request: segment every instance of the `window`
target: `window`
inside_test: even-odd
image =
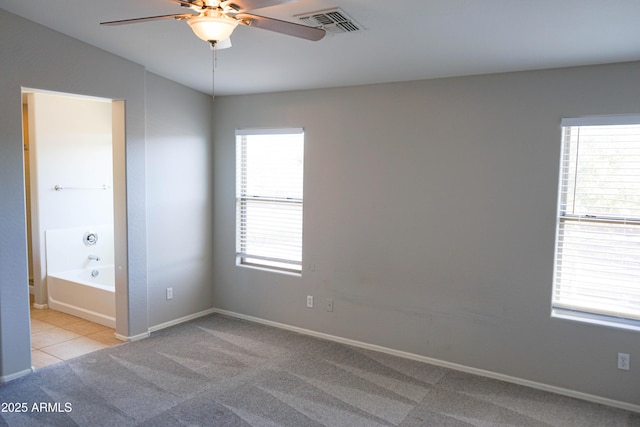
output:
[[[238,265],[247,265],[297,273],[301,273],[302,257],[304,135],[302,129],[248,129],[236,131],[236,259]]]
[[[556,316],[637,329],[640,325],[640,117],[613,116],[566,119],[562,122],[563,140],[558,223],[557,228],[553,307]]]

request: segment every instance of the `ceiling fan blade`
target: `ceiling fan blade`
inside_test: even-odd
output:
[[[171,15],[165,15],[137,18],[113,21],[101,22],[100,25],[110,26],[137,23],[151,21],[165,20],[172,19],[181,20],[186,19],[193,16],[198,16],[193,14],[175,14]]]
[[[321,39],[326,35],[326,31],[322,29],[280,20],[252,14],[243,13],[235,16],[243,20],[240,22],[246,25],[284,34],[313,41],[317,41]]]
[[[283,4],[296,2],[298,0],[228,0],[230,1],[226,4],[239,12],[246,12],[263,8],[279,5]]]
[[[176,4],[186,7],[190,7],[195,6],[202,8],[203,8],[204,4],[201,0],[186,1],[180,0],[167,0],[169,1]]]

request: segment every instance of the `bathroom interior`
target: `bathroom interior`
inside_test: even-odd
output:
[[[119,343],[115,336],[114,206],[113,187],[114,169],[112,127],[112,100],[23,89],[23,132],[29,278],[29,288],[31,300],[31,323],[32,365],[36,369]]]

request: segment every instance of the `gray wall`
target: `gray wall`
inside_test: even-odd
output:
[[[561,120],[563,116],[640,113],[640,63],[612,65],[320,90],[216,98],[214,106],[214,300],[217,308],[515,377],[640,405],[640,368],[625,372],[616,369],[616,352],[626,352],[640,359],[638,333],[550,318]],[[283,126],[302,126],[305,130],[305,189],[303,275],[299,278],[234,266],[234,128]],[[326,298],[335,299],[334,313],[323,310]],[[305,308],[305,295],[315,295],[316,307]]]
[[[180,299],[170,308],[159,303],[156,288],[165,286],[158,279],[160,265],[183,261],[184,253],[192,254],[194,244],[206,258],[208,235],[191,234],[192,242],[176,238],[176,229],[165,232],[173,252],[159,255],[159,247],[149,248],[151,243],[161,245],[155,237],[158,230],[168,227],[170,214],[172,225],[194,220],[192,227],[206,230],[211,219],[207,204],[200,201],[209,196],[209,185],[202,183],[202,173],[185,176],[178,183],[182,188],[189,187],[190,201],[180,201],[181,205],[196,210],[184,212],[166,211],[167,196],[158,190],[157,184],[164,188],[164,182],[157,182],[160,167],[170,170],[175,159],[194,159],[199,171],[209,159],[211,103],[209,97],[147,73],[143,67],[0,10],[0,146],[0,281],[0,378],[8,379],[30,369],[30,350],[28,302],[21,109],[21,87],[125,100],[126,118],[126,153],[117,153],[118,158],[126,156],[126,190],[123,183],[114,182],[114,191],[121,196],[121,212],[116,212],[116,227],[127,227],[127,250],[120,252],[125,258],[115,262],[128,268],[128,287],[117,290],[117,332],[124,336],[134,336],[147,333],[149,326],[199,312],[210,303],[210,282],[205,280],[208,265],[201,263],[193,272],[193,264],[183,267],[189,269],[187,285],[181,288]],[[147,129],[147,123],[163,123],[162,132]],[[166,144],[165,135],[170,135],[176,143],[172,148]],[[147,172],[154,181],[147,183]]]
[[[210,97],[150,73],[147,78],[147,145],[146,149],[148,290],[149,312],[149,326],[154,326],[212,308],[212,282],[210,269],[212,262],[211,235],[212,231],[210,166],[212,147],[211,117],[212,101]],[[174,296],[171,301],[166,300],[166,287],[172,287]]]

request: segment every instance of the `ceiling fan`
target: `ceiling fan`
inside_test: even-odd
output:
[[[165,15],[102,22],[101,25],[122,25],[150,21],[174,19],[179,20],[186,20],[197,37],[210,43],[215,47],[218,42],[227,40],[238,25],[242,25],[259,28],[313,41],[321,40],[327,32],[322,28],[312,27],[250,13],[256,10],[282,4],[295,2],[295,0],[170,0],[168,1],[190,9],[197,13],[189,13]]]

